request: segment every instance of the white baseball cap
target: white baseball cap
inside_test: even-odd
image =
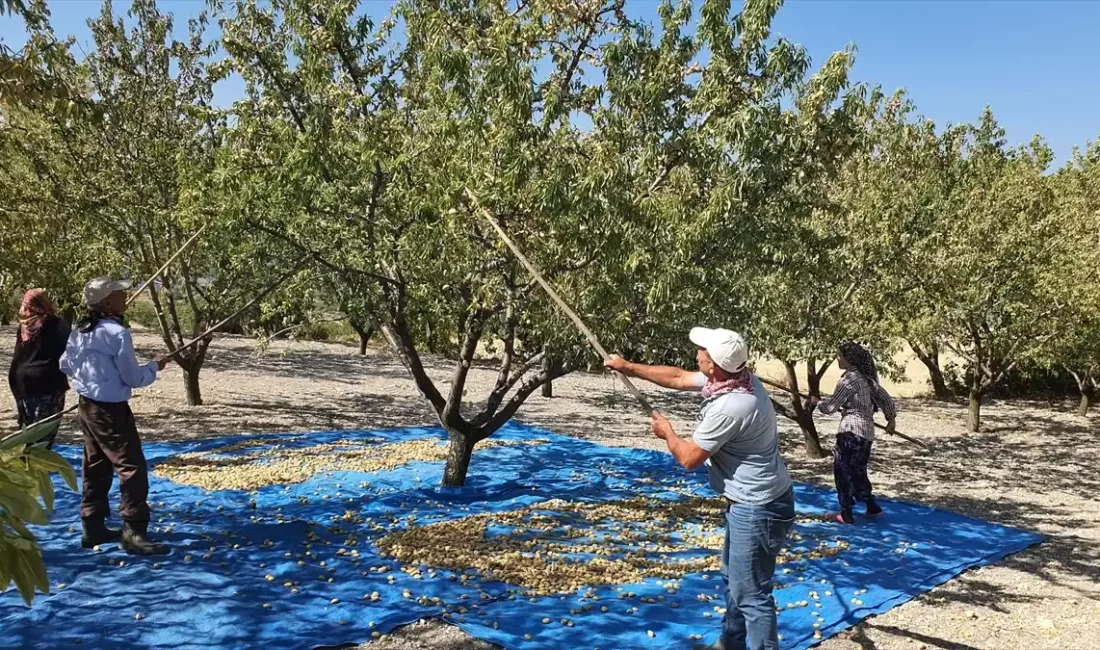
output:
[[[689,332],[689,339],[697,346],[706,350],[716,365],[728,372],[733,373],[741,371],[748,362],[748,346],[740,334],[727,329],[715,329],[696,327]]]
[[[100,304],[112,294],[117,291],[125,291],[132,287],[131,282],[123,280],[112,280],[108,277],[100,277],[90,280],[85,286],[83,292],[84,301],[87,306],[94,306]]]

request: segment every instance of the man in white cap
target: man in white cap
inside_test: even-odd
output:
[[[59,367],[69,377],[72,389],[79,395],[78,419],[84,434],[83,487],[81,514],[83,529],[82,547],[88,548],[121,538],[121,545],[129,554],[154,555],[168,553],[164,546],[150,541],[146,535],[151,512],[148,503],[148,469],[133,414],[128,404],[132,389],[150,385],[169,362],[167,357],[142,365],[137,362],[130,331],[121,321],[126,308],[126,292],[131,283],[100,277],[87,282],[83,298],[90,314],[71,333]],[[110,511],[108,496],[115,472],[119,477],[124,530],[109,529],[105,523]]]
[[[691,439],[680,439],[665,416],[653,413],[653,431],[657,437],[663,439],[677,462],[690,471],[707,464],[711,487],[727,499],[726,536],[722,559],[724,577],[727,585],[726,610],[720,638],[708,648],[715,650],[779,650],[779,645],[772,582],[777,557],[795,520],[792,482],[778,448],[776,416],[767,392],[748,368],[748,345],[738,333],[723,329],[693,328],[688,338],[697,346],[698,373],[675,367],[635,364],[616,356],[607,361],[607,367],[630,377],[640,378],[667,388],[686,391],[700,390],[704,399],[696,428]]]

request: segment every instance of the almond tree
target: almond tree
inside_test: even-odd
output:
[[[735,226],[743,214],[780,221],[781,213],[762,210],[777,194],[830,165],[833,143],[847,127],[831,106],[845,82],[849,56],[831,59],[821,74],[805,81],[806,55],[788,42],[768,45],[776,2],[750,2],[740,14],[731,14],[729,2],[704,2],[698,32],[690,35],[691,3],[661,5],[661,33],[626,18],[618,1],[504,3],[489,0],[443,3],[411,0],[397,4],[394,16],[378,23],[363,15],[358,3],[279,0],[268,6],[242,0],[225,10],[221,28],[233,67],[248,83],[248,98],[238,104],[224,195],[236,197],[236,216],[276,244],[311,254],[324,272],[358,297],[359,317],[376,322],[443,426],[451,445],[443,483],[463,484],[473,447],[511,419],[534,390],[573,369],[593,365],[596,359],[495,237],[465,195],[470,189],[613,349],[655,352],[684,336],[678,324],[717,315],[696,282],[710,261],[703,233]],[[478,347],[491,348],[500,365],[490,394],[469,405],[463,394]],[[455,360],[450,382],[439,384],[426,371],[421,354],[434,349]],[[711,281],[732,283],[718,292],[734,293],[735,275],[722,273]],[[797,91],[797,107],[783,108],[783,99]],[[574,123],[580,115],[592,124],[584,130]],[[722,311],[726,323],[744,312]],[[712,54],[706,65],[698,62],[704,48]]]
[[[970,128],[966,125],[938,129],[933,122],[916,116],[914,104],[901,92],[879,100],[865,146],[845,164],[839,193],[844,212],[840,222],[846,232],[846,247],[853,256],[850,263],[861,265],[868,271],[869,280],[862,286],[856,298],[867,308],[861,319],[885,327],[885,336],[905,340],[927,369],[936,399],[946,400],[952,396],[941,363],[942,335],[936,315],[940,301],[936,286],[929,281],[929,269],[942,242],[941,225],[954,220],[959,205],[956,199],[964,169],[963,146]]]
[[[1060,226],[1056,234],[1057,251],[1046,264],[1057,272],[1048,275],[1048,303],[1064,303],[1065,308],[1063,317],[1047,320],[1042,327],[1048,340],[1039,359],[1048,367],[1064,369],[1075,379],[1079,393],[1078,414],[1083,417],[1089,412],[1091,393],[1100,392],[1100,143],[1093,142],[1083,150],[1075,151],[1073,158],[1053,179],[1057,197],[1057,209]]]
[[[711,52],[707,66],[693,65],[682,90],[683,118],[673,113],[670,134],[645,145],[640,152],[655,156],[668,168],[666,181],[641,203],[650,221],[644,226],[661,234],[651,250],[638,254],[645,281],[652,277],[644,306],[636,320],[663,342],[699,323],[730,326],[745,332],[758,352],[783,361],[790,389],[804,390],[794,369],[799,361],[809,361],[809,391],[819,394],[819,383],[851,321],[844,316],[861,281],[860,269],[841,255],[845,236],[829,226],[841,209],[829,192],[843,161],[861,145],[869,98],[863,88],[848,89],[848,72],[853,61],[853,50],[838,51],[810,76],[810,61],[803,48],[770,33],[771,22],[781,2],[748,2],[739,15],[729,16],[729,3],[703,2],[695,44]],[[824,456],[811,414],[798,399],[787,405],[776,401],[779,412],[799,423],[808,455]],[[669,102],[642,94],[636,101],[665,106]],[[681,355],[694,354],[681,344]]]
[[[240,225],[219,219],[221,199],[212,191],[214,170],[228,126],[224,114],[212,107],[213,86],[224,74],[214,62],[215,47],[205,35],[207,19],[204,13],[189,21],[186,41],[174,39],[172,17],[160,11],[154,0],[135,0],[127,13],[133,27],[128,28],[109,0],[104,0],[100,16],[90,22],[95,49],[78,61],[72,51],[72,41],[58,42],[45,16],[28,23],[32,45],[51,54],[51,78],[65,79],[90,109],[74,114],[40,102],[31,109],[9,112],[7,126],[23,140],[16,155],[4,163],[14,170],[30,170],[29,183],[18,190],[32,220],[45,226],[63,215],[68,219],[56,232],[61,240],[73,238],[92,251],[96,246],[115,252],[118,264],[98,266],[95,275],[118,271],[139,280],[153,273],[203,224],[208,225],[199,242],[162,274],[160,287],[152,285],[149,290],[164,347],[173,351],[235,311],[288,266],[285,257],[258,244]],[[206,337],[173,358],[183,368],[187,400],[190,405],[202,405],[199,377],[212,337]]]
[[[1063,300],[1049,300],[1045,290],[1059,271],[1048,262],[1058,252],[1060,219],[1055,209],[1053,187],[1044,174],[1052,158],[1050,150],[1037,139],[1024,148],[1012,149],[1005,144],[1003,131],[987,109],[979,123],[970,128],[964,151],[966,160],[961,182],[952,197],[958,208],[944,217],[937,229],[935,247],[929,247],[926,283],[938,300],[934,316],[946,347],[966,362],[969,399],[968,428],[974,432],[980,431],[982,399],[1023,359],[1041,353],[1043,345],[1053,337],[1046,324],[1065,316]]]

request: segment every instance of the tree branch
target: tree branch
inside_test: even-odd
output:
[[[505,319],[504,349],[502,355],[501,363],[493,393],[495,393],[508,382],[512,364],[515,354],[515,340],[517,320],[513,302],[509,300],[506,308]]]
[[[525,400],[536,390],[548,381],[551,381],[567,374],[576,368],[572,365],[556,364],[547,371],[540,372],[521,384],[513,396],[498,413],[485,424],[477,429],[476,437],[478,441],[483,440],[496,431],[513,417]]]
[[[393,323],[382,323],[379,327],[413,378],[419,391],[428,401],[436,412],[437,416],[441,417],[446,406],[446,402],[426,372],[407,327],[402,316],[398,313],[393,316]]]
[[[532,369],[541,364],[545,357],[545,352],[539,352],[521,365],[510,375],[504,383],[498,383],[489,396],[481,412],[469,422],[476,427],[485,425],[496,413],[508,392]]]
[[[459,356],[455,369],[445,407],[441,417],[444,424],[449,426],[457,423],[461,418],[461,408],[463,392],[473,356],[482,333],[487,311],[482,309],[477,309],[474,313],[466,316],[464,325],[465,333],[464,339],[459,351]],[[472,296],[467,296],[467,310],[472,300]]]
[[[828,312],[832,311],[838,308],[848,301],[858,285],[858,281],[853,281],[849,286],[842,297],[837,301],[826,306],[823,311]]]
[[[774,409],[781,415],[792,421],[797,421],[797,417],[784,405],[773,397],[769,397]]]
[[[296,249],[300,252],[308,255],[318,263],[341,276],[356,275],[372,279],[384,284],[397,285],[403,284],[400,280],[356,268],[341,266],[325,258],[322,253],[296,241],[287,235],[267,227],[253,219],[246,219],[246,223],[260,231],[280,240]]]

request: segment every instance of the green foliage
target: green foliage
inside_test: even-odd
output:
[[[156,308],[148,299],[137,299],[129,306],[126,316],[128,321],[146,328],[156,330],[159,326]],[[185,331],[192,331],[194,327],[194,316],[187,304],[177,305],[177,314],[179,318],[181,327]]]
[[[72,296],[89,277],[109,273],[144,279],[162,266],[203,223],[207,225],[199,241],[163,273],[160,287],[149,288],[156,326],[167,349],[177,349],[248,302],[292,264],[264,246],[233,222],[218,218],[220,201],[213,179],[228,126],[226,113],[213,107],[213,87],[225,74],[213,61],[217,45],[206,36],[207,16],[203,13],[188,22],[186,39],[174,39],[172,16],[161,11],[152,0],[129,3],[127,23],[117,16],[111,2],[103,2],[101,16],[90,22],[95,48],[78,62],[70,52],[71,42],[57,42],[45,14],[27,25],[32,37],[29,54],[50,53],[51,74],[83,92],[95,109],[71,114],[45,102],[11,110],[0,143],[11,154],[3,169],[14,182],[5,184],[15,208],[9,215],[22,226],[9,231],[22,277],[46,273],[59,296]],[[210,340],[206,337],[174,358],[184,370],[189,404],[202,404],[198,378]]]
[[[37,540],[26,524],[45,525],[53,509],[55,492],[50,474],[59,473],[71,489],[76,490],[76,474],[67,461],[55,452],[26,446],[21,436],[0,441],[0,591],[5,591],[13,583],[25,601],[30,605],[36,591],[49,594],[49,582]],[[35,433],[29,430],[23,434]]]
[[[827,184],[859,133],[864,102],[860,93],[844,94],[853,53],[839,52],[812,76],[803,49],[769,33],[778,2],[749,2],[739,15],[722,2],[703,2],[699,29],[690,35],[691,3],[661,6],[662,32],[627,19],[619,2],[530,2],[514,8],[498,2],[403,2],[380,25],[359,14],[357,2],[276,1],[269,5],[242,0],[230,5],[221,21],[228,65],[247,81],[248,97],[237,103],[221,186],[235,219],[271,237],[271,245],[311,253],[323,268],[325,281],[349,315],[380,323],[448,430],[476,438],[497,429],[538,385],[557,374],[596,363],[594,355],[496,238],[464,196],[471,190],[580,312],[595,320],[608,345],[653,356],[686,353],[686,326],[707,320],[750,330],[765,351],[790,357],[835,346],[818,323],[802,324],[845,293],[851,271],[823,270]],[[467,363],[482,341],[500,341],[501,379],[477,416],[460,414]],[[440,352],[460,359],[448,394],[442,394],[421,368],[418,349]],[[555,359],[550,370],[516,384],[544,353]],[[569,116],[586,114],[593,127],[582,132]],[[398,21],[405,26],[404,39],[393,37]]]
[[[662,2],[659,27],[629,19],[620,0],[501,2],[494,0],[402,0],[383,21],[367,17],[359,0],[219,0],[189,22],[186,37],[174,38],[173,19],[151,0],[136,0],[123,21],[109,1],[91,25],[95,48],[78,60],[69,41],[55,37],[42,2],[16,3],[30,37],[19,64],[66,95],[27,91],[5,105],[0,134],[0,291],[43,285],[64,305],[75,304],[86,278],[110,272],[146,278],[204,224],[199,242],[168,269],[161,287],[133,307],[132,320],[159,329],[166,348],[174,348],[231,313],[301,259],[312,263],[235,326],[259,336],[357,339],[333,323],[344,316],[385,335],[452,436],[476,442],[506,422],[539,385],[574,369],[599,367],[597,357],[498,240],[466,196],[471,191],[611,348],[650,361],[690,363],[695,354],[684,333],[693,325],[724,325],[746,333],[757,353],[780,359],[789,369],[788,384],[814,393],[841,340],[860,339],[887,361],[902,342],[909,342],[936,373],[941,349],[963,357],[977,399],[1020,365],[1066,369],[1088,383],[1097,373],[1097,248],[1099,203],[1095,144],[1054,176],[1045,175],[1052,155],[1040,141],[1012,149],[989,111],[974,124],[940,127],[918,116],[908,98],[848,83],[855,48],[835,53],[814,70],[803,48],[771,32],[779,0],[749,0],[736,12],[726,0]],[[468,361],[485,349],[500,360],[499,378],[488,396],[466,395]],[[213,106],[213,86],[231,73],[243,77],[247,93],[231,107]],[[201,402],[197,385],[208,339],[181,356],[191,403]],[[456,360],[450,383],[436,385],[419,358],[426,351]],[[798,401],[782,407],[817,445],[813,420]],[[805,388],[793,368],[803,361],[810,369]],[[220,22],[220,41],[206,33],[210,19]]]

